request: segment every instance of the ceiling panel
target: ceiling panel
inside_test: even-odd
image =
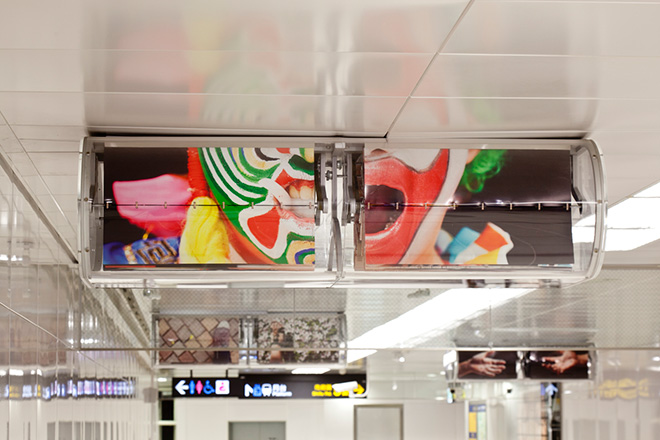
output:
[[[660,98],[660,89],[656,85],[660,72],[660,58],[628,57],[541,56],[535,55],[523,56],[495,55],[442,54],[437,56],[417,87],[414,96],[421,97],[518,97],[529,98],[538,97],[561,98],[632,98],[639,99]]]
[[[80,141],[46,140],[21,139],[20,142],[28,153],[77,153],[80,149]]]
[[[30,159],[38,170],[40,175],[45,176],[78,176],[79,160],[79,153],[59,153],[55,154],[51,153],[35,152],[29,154]]]
[[[57,126],[47,125],[13,124],[12,127],[13,132],[19,139],[23,140],[27,139],[31,140],[52,141],[67,141],[79,143],[83,137],[87,135],[87,128],[83,125],[77,125],[71,126],[61,125]]]
[[[229,94],[397,96],[408,96],[434,54],[374,53],[332,53],[271,51],[267,52],[219,51],[122,51],[85,51],[85,88],[86,92],[187,93]]]
[[[0,92],[0,110],[10,125],[35,125],[66,126],[85,126],[85,113],[83,93],[61,93],[43,92],[39,93],[25,92]]]
[[[80,92],[84,90],[82,65],[81,60],[81,52],[70,50],[0,50],[0,64],[4,68],[0,70],[0,91],[41,91],[66,92],[75,91]]]
[[[144,128],[173,129],[178,131],[193,130],[208,133],[296,134],[301,133],[352,134],[362,133],[368,135],[383,136],[406,98],[327,96],[236,95],[147,94],[85,94],[86,119],[90,127],[120,127],[126,130]]]
[[[597,115],[598,102],[590,100],[564,99],[519,99],[455,98],[411,98],[388,134],[393,137],[408,134],[415,136],[452,132],[472,132],[473,136],[484,131],[583,131],[588,129]]]
[[[587,2],[534,1],[530,2],[475,2],[443,51],[447,53],[587,55],[626,56],[660,56],[660,47],[657,43],[660,38],[660,29],[657,25],[660,8],[659,3],[611,2],[607,3]]]
[[[17,48],[38,49],[66,49],[79,48],[84,44],[83,35],[84,16],[83,12],[85,1],[81,0],[63,0],[56,2],[51,2],[40,0],[3,0],[2,7],[3,12],[0,16],[0,49],[13,49]]]
[[[347,0],[326,0],[316,1],[294,0],[283,3],[257,1],[243,2],[194,0],[185,2],[162,2],[154,0],[135,2],[124,0],[112,2],[87,2],[85,12],[88,22],[85,47],[97,49],[166,50],[299,51],[334,52],[402,52],[431,53],[437,50],[468,2],[464,0],[417,0],[407,3],[396,0],[354,2]]]

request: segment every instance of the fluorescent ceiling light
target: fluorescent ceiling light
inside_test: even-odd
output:
[[[607,227],[605,245],[605,251],[629,251],[660,239],[660,182],[628,198],[608,209],[607,218]],[[573,241],[577,243],[589,243],[594,241],[594,215],[581,219],[572,229]]]
[[[299,368],[292,370],[291,374],[323,374],[331,370],[328,368],[321,368],[305,367],[303,368]]]
[[[402,347],[406,348],[419,345],[470,318],[486,310],[523,295],[534,289],[462,288],[448,290],[390,321],[367,332],[353,340],[348,342],[348,362],[353,362],[374,353],[378,349]]]
[[[179,288],[183,288],[210,289],[221,289],[228,288],[228,284],[177,284],[176,287]]]
[[[166,382],[169,380],[165,377],[159,377],[157,380],[162,383]]]

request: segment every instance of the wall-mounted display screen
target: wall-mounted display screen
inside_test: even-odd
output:
[[[104,154],[104,191],[103,266],[105,270],[140,268],[173,268],[178,265],[202,267],[239,264],[313,266],[315,259],[314,215],[315,209],[314,148],[256,148],[121,148],[107,149]]]
[[[554,350],[556,351],[529,351],[525,353],[523,361],[525,376],[532,379],[552,380],[571,379],[590,379],[590,374],[591,360],[589,351]]]
[[[514,351],[458,351],[458,361],[457,376],[458,380],[475,379],[493,379],[497,380],[506,379],[517,379],[518,352]]]
[[[367,266],[415,265],[473,265],[560,266],[574,264],[571,230],[571,213],[568,207],[571,201],[571,158],[568,150],[430,149],[398,149],[366,148],[364,155],[364,251]]]
[[[292,375],[275,374],[271,375],[247,375],[236,378],[174,378],[172,382],[172,397],[199,398],[222,397],[235,397],[243,399],[292,399],[345,398],[357,395],[363,395],[366,391],[366,374],[328,375]],[[350,384],[350,390],[343,386],[337,387],[337,384]]]

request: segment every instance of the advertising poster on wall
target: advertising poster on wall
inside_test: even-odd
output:
[[[459,380],[474,379],[493,379],[497,380],[508,379],[517,379],[518,352],[514,351],[460,351],[458,354],[458,362],[457,377]]]
[[[556,351],[530,351],[526,352],[523,360],[525,377],[533,379],[553,380],[564,379],[589,379],[591,360],[589,351],[554,350]]]
[[[340,347],[345,344],[345,315],[332,314],[332,315],[285,316],[259,317],[256,321],[256,344],[259,349],[270,348],[259,352],[257,361],[262,364],[338,363],[340,359]],[[285,350],[293,348],[308,349],[314,348],[316,350]]]
[[[314,215],[315,210],[314,149],[309,148],[107,148],[104,153],[104,196],[103,265],[105,270],[122,269],[196,267],[205,268],[218,265],[282,265],[312,268],[315,260]]]
[[[571,176],[570,153],[565,150],[523,150],[401,149],[388,151],[378,148],[366,148],[364,163],[364,253],[367,267],[373,269],[390,266],[499,265],[535,266],[543,265],[560,266],[574,264],[571,231],[571,213],[566,206],[571,200]]]
[[[220,350],[224,348],[235,348],[240,346],[240,333],[241,319],[236,317],[206,317],[202,318],[188,317],[160,317],[157,323],[159,338],[159,364],[237,364],[239,360],[239,352],[235,350]]]

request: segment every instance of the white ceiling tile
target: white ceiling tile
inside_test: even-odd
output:
[[[48,196],[51,194],[42,177],[38,175],[32,176],[22,176],[22,180],[29,190],[32,195],[39,196]]]
[[[0,92],[0,110],[6,118],[10,125],[18,124],[29,125],[62,125],[85,126],[83,93],[15,92]]]
[[[660,58],[624,57],[532,56],[470,55],[443,54],[436,58],[416,89],[415,96],[422,97],[526,97],[599,98],[660,98],[660,88],[656,85],[660,74]]]
[[[660,3],[617,3],[532,1],[528,2],[475,2],[443,51],[449,53],[526,54],[614,55],[619,56],[660,56],[660,27],[656,26],[660,18]]]
[[[21,176],[26,177],[33,176],[37,176],[38,174],[37,170],[34,164],[25,152],[18,152],[16,153],[8,153],[7,155],[13,167],[17,173]]]
[[[21,141],[24,148],[28,153],[33,152],[64,152],[77,153],[80,149],[80,142],[72,141],[44,140],[33,140],[27,139]]]
[[[597,131],[601,130],[606,131],[660,131],[660,100],[601,100],[598,104],[598,111],[596,116],[592,125],[592,130]]]
[[[78,176],[79,160],[79,153],[45,153],[37,152],[35,153],[30,153],[29,155],[36,168],[37,168],[41,176]]]
[[[75,227],[77,227],[79,220],[78,213],[78,209],[71,211],[65,211],[64,213],[69,222]]]
[[[77,212],[77,208],[78,204],[77,197],[74,195],[55,195],[55,200],[63,212]]]
[[[38,0],[3,0],[0,18],[0,49],[14,48],[25,49],[78,49],[84,44],[83,33],[84,20],[83,13],[85,9],[83,0],[64,0],[53,2]]]
[[[185,93],[228,94],[396,96],[408,96],[434,54],[370,53],[265,52],[208,51],[87,51],[86,56],[86,92]]]
[[[87,130],[85,126],[66,126],[62,125],[58,126],[46,125],[27,125],[13,124],[12,128],[14,132],[19,139],[64,141],[80,142],[83,137],[87,135]]]
[[[83,82],[82,57],[81,52],[68,50],[0,50],[0,63],[3,67],[0,71],[0,91],[83,91]]]
[[[325,96],[229,95],[135,94],[87,94],[86,99],[87,118],[91,127],[120,127],[125,131],[143,128],[159,129],[164,132],[171,130],[183,131],[190,129],[211,133],[223,132],[232,133],[273,133],[286,134],[309,133],[337,134],[358,133],[383,136],[406,98]]]
[[[597,102],[587,100],[547,99],[492,99],[432,98],[412,98],[406,105],[389,134],[395,136],[407,133],[422,134],[426,133],[467,132],[477,135],[481,132],[532,131],[556,131],[561,132],[586,130],[595,116],[597,106]]]
[[[42,177],[51,193],[55,195],[68,195],[74,198],[77,197],[79,185],[78,180],[78,176],[51,176],[47,175]]]
[[[94,49],[178,50],[216,50],[351,52],[405,52],[428,53],[437,51],[467,3],[467,0],[418,0],[412,3],[393,0],[374,2],[357,2],[346,0],[322,0],[311,2],[304,0],[291,0],[285,3],[269,2],[234,2],[227,0],[211,2],[200,0],[166,3],[155,0],[147,0],[137,3],[128,0],[90,3],[86,15],[90,31],[85,44]]]
[[[9,127],[5,126],[0,126],[0,148],[6,153],[18,153],[25,152],[21,143],[14,135],[11,131]]]

